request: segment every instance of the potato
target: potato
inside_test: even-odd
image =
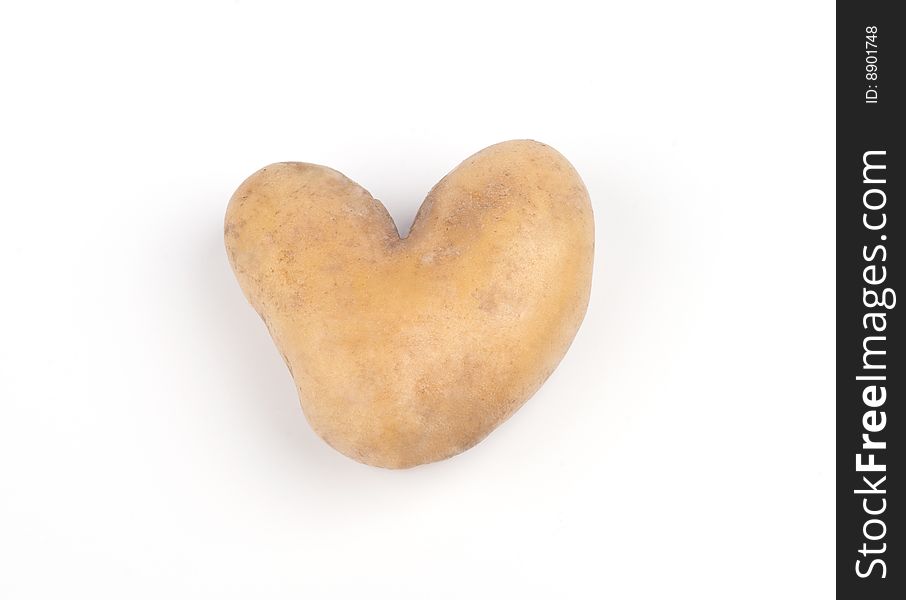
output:
[[[409,235],[401,239],[386,208],[359,185],[333,169],[308,163],[277,163],[260,170],[243,182],[230,201],[225,218],[225,241],[229,259],[245,295],[263,319],[294,378],[305,415],[316,432],[335,449],[360,462],[381,467],[406,468],[450,457],[478,443],[533,395],[563,358],[584,316],[590,294],[594,239],[593,215],[586,188],[574,168],[553,148],[535,141],[521,140],[494,144],[467,159],[432,188],[416,217]]]

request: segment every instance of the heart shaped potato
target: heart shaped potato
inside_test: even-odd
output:
[[[523,139],[493,145],[467,159],[432,188],[417,215],[408,237],[401,239],[390,215],[365,189],[333,169],[306,163],[277,163],[259,171],[243,182],[230,201],[225,218],[225,240],[229,258],[245,295],[263,319],[293,375],[304,412],[315,431],[334,448],[360,462],[387,468],[406,468],[450,457],[475,445],[512,414],[542,385],[566,352],[584,316],[590,293],[594,239],[593,215],[586,188],[574,168],[554,148]]]

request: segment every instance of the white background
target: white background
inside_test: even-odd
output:
[[[472,2],[234,3],[31,3],[0,9],[0,282],[0,594],[1,598],[621,598],[828,598],[833,594],[834,492],[834,9],[825,2],[763,2],[751,9],[730,2]],[[321,442],[304,421],[288,371],[232,276],[222,245],[222,217],[230,194],[247,175],[269,162],[295,160],[331,165],[360,183],[386,204],[404,232],[430,186],[469,154],[512,137],[551,143],[574,163],[591,192],[598,230],[592,305],[570,352],[541,391],[481,445],[449,461],[398,473],[353,463]]]

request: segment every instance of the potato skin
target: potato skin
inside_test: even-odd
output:
[[[246,297],[264,320],[294,378],[305,415],[316,432],[334,448],[357,461],[381,467],[406,468],[451,457],[478,443],[536,392],[564,356],[584,316],[590,293],[594,247],[593,214],[586,187],[569,162],[551,147],[528,139],[493,145],[468,158],[430,190],[407,237],[401,240],[389,213],[366,190],[331,168],[305,163],[277,163],[260,170],[243,182],[230,201],[225,217],[225,240],[228,257]]]

